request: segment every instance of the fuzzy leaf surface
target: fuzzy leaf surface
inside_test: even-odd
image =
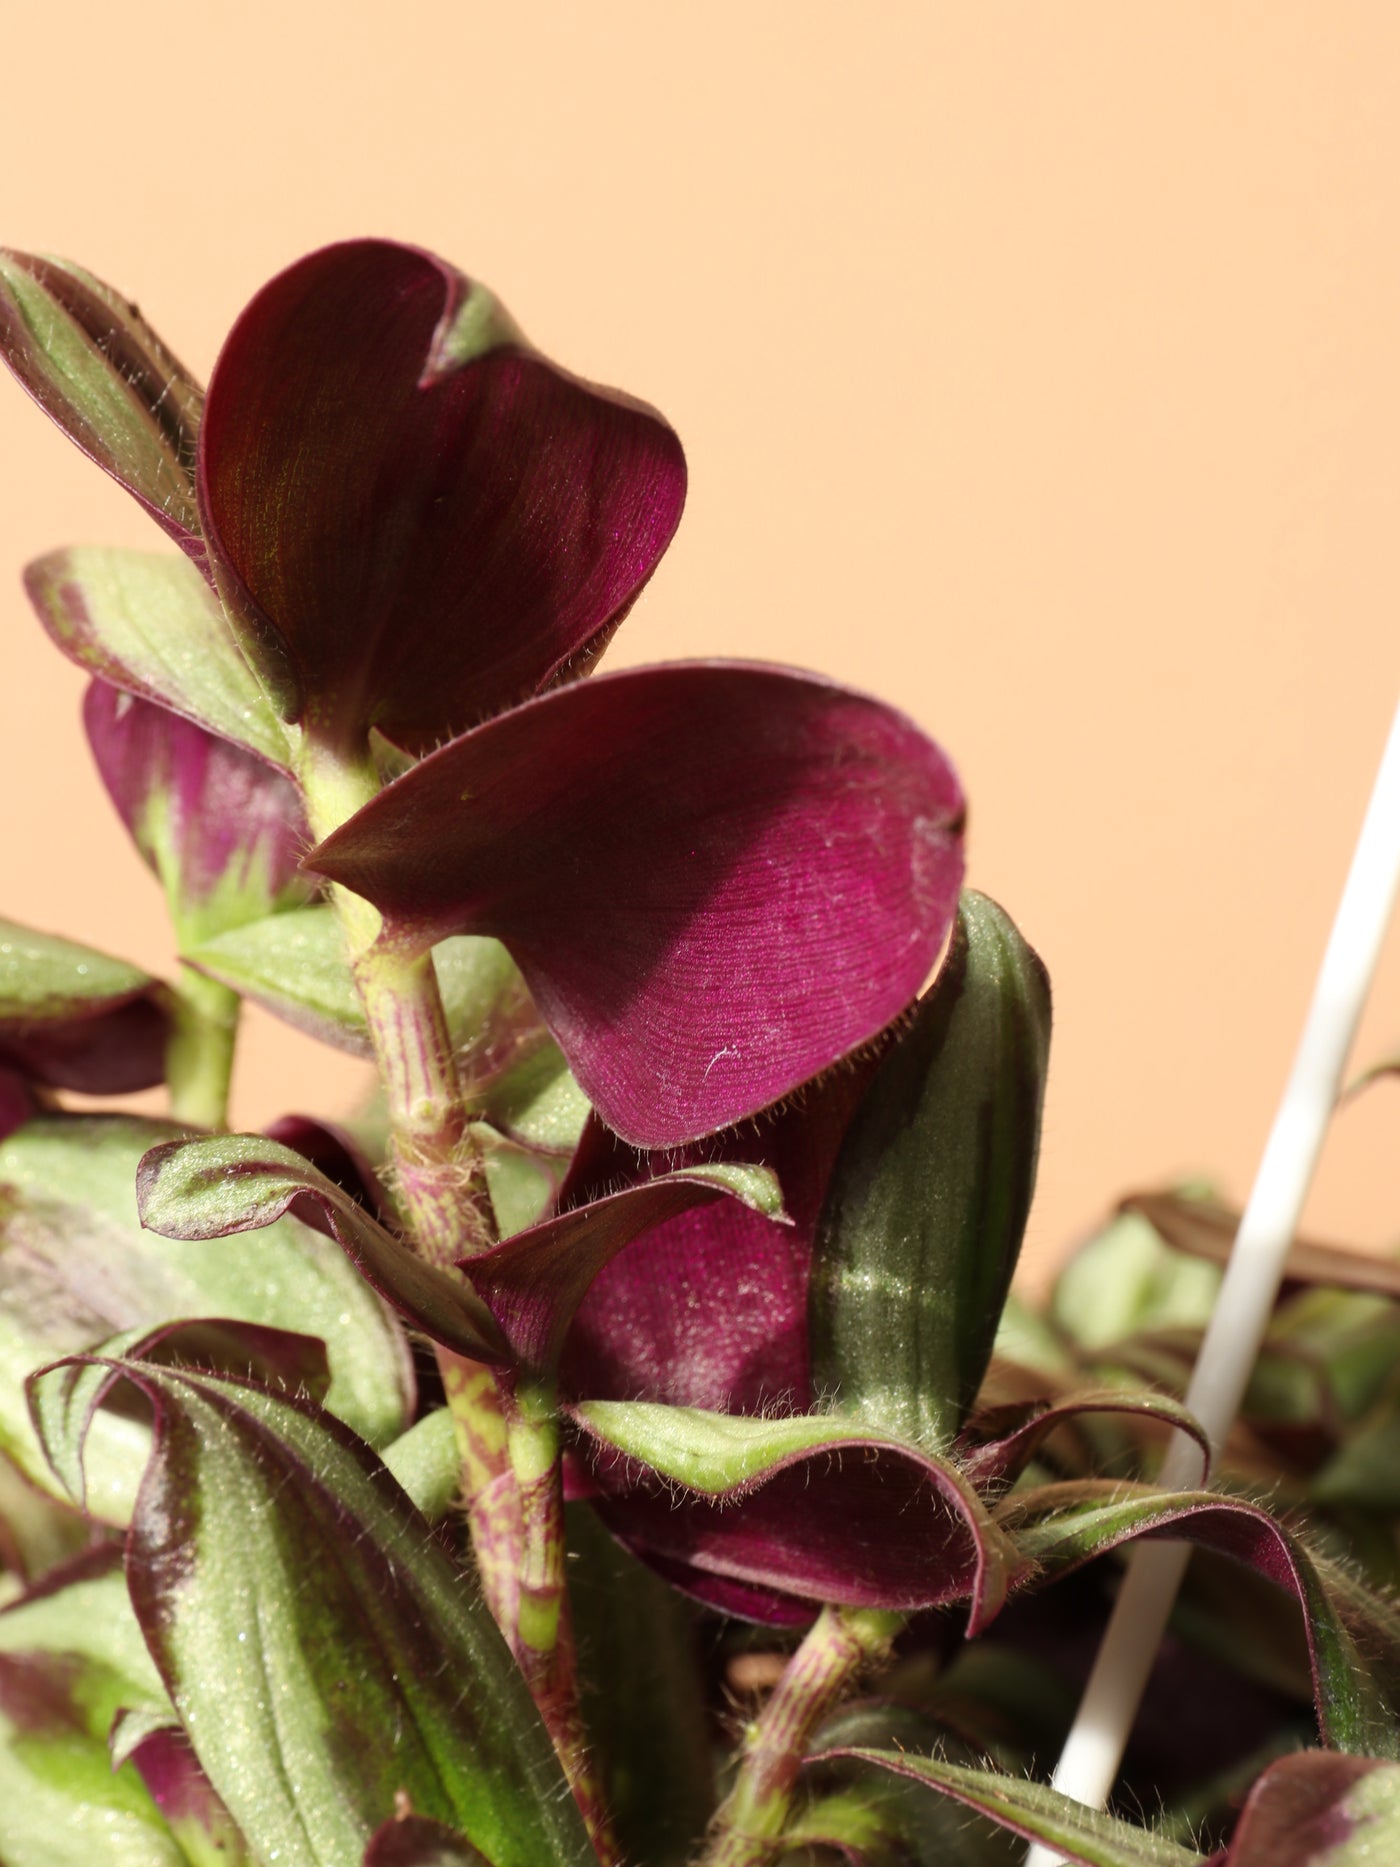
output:
[[[498,1867],[586,1867],[592,1852],[542,1725],[488,1612],[408,1500],[366,1446],[331,1416],[247,1382],[132,1359],[105,1364],[114,1386],[132,1385],[155,1410],[153,1450],[128,1537],[127,1576],[136,1617],[201,1765],[258,1856],[291,1867],[341,1867],[359,1857],[404,1793],[414,1810],[465,1834]],[[56,1463],[71,1462],[80,1446],[51,1447]]]
[[[1005,913],[987,898],[968,890],[962,897],[951,946],[936,983],[886,1054],[853,1119],[833,1173],[814,1251],[810,1319],[814,1377],[819,1390],[835,1394],[841,1411],[907,1437],[946,1443],[962,1423],[980,1386],[1022,1239],[1034,1185],[1050,1034],[1050,993],[1044,967]]]
[[[140,315],[138,308],[88,272],[62,260],[0,250],[0,354],[35,400],[89,457],[129,490],[153,518],[198,562],[204,558],[194,482],[196,443],[203,398],[199,386]]]
[[[767,1168],[718,1161],[713,1165],[688,1167],[556,1213],[464,1263],[490,1308],[518,1363],[551,1380],[556,1375],[571,1325],[592,1285],[615,1257],[648,1229],[718,1200],[730,1198],[767,1221],[784,1219],[779,1181]]]
[[[182,1132],[169,1124],[123,1116],[50,1116],[30,1123],[0,1144],[0,1449],[45,1489],[54,1483],[36,1443],[21,1393],[25,1378],[46,1361],[95,1346],[120,1331],[141,1332],[183,1318],[217,1316],[316,1332],[326,1343],[332,1377],[328,1405],[373,1443],[382,1444],[401,1434],[412,1403],[412,1368],[397,1326],[334,1245],[292,1218],[241,1242],[236,1250],[175,1244],[141,1227],[133,1182],[144,1152]],[[97,1428],[115,1464],[118,1440],[136,1475],[145,1463],[146,1433],[139,1423],[108,1413]],[[107,1518],[119,1500],[91,1499],[96,1514]]]
[[[494,1361],[502,1359],[502,1341],[489,1312],[464,1282],[421,1260],[347,1192],[290,1149],[260,1135],[217,1135],[205,1139],[166,1142],[143,1156],[135,1179],[142,1224],[170,1239],[210,1240],[266,1228],[290,1213],[330,1232],[361,1277],[412,1324],[463,1355]]]
[[[31,564],[25,572],[25,590],[56,646],[88,672],[135,696],[163,706],[280,769],[288,769],[288,739],[237,647],[217,599],[197,571],[182,558],[116,548],[83,547],[58,551]]]
[[[1169,1493],[1104,1485],[1051,1486],[1014,1496],[998,1518],[1022,1554],[1040,1565],[1041,1576],[1049,1581],[1139,1536],[1162,1536],[1200,1544],[1248,1565],[1296,1598],[1302,1610],[1312,1665],[1315,1708],[1323,1741],[1334,1749],[1400,1759],[1400,1610],[1351,1576],[1344,1568],[1309,1550],[1287,1527],[1256,1505],[1211,1493]]]
[[[594,1402],[571,1407],[571,1417],[593,1442],[604,1470],[630,1464],[639,1474],[615,1525],[607,1497],[598,1500],[599,1511],[625,1541],[693,1571],[694,1592],[719,1603],[700,1580],[706,1572],[751,1587],[775,1589],[804,1600],[912,1610],[968,1598],[972,1632],[990,1622],[1025,1566],[957,1467],[918,1447],[830,1416],[744,1417],[644,1402]]]
[[[821,1754],[811,1761],[819,1763],[845,1757],[877,1766],[949,1797],[1003,1825],[1026,1840],[1042,1842],[1083,1867],[1199,1867],[1205,1857],[1166,1838],[1076,1802],[1044,1784],[894,1751],[846,1747]]]

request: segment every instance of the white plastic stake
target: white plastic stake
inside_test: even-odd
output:
[[[1398,706],[1345,884],[1297,1052],[1240,1226],[1185,1400],[1207,1431],[1214,1461],[1236,1415],[1264,1336],[1376,965],[1400,884],[1400,711]],[[1063,1793],[1090,1806],[1105,1805],[1189,1556],[1187,1543],[1150,1542],[1135,1548],[1085,1693],[1052,1781]],[[1178,1431],[1168,1447],[1158,1482],[1166,1489],[1189,1488],[1203,1479],[1200,1447]],[[1037,1842],[1026,1856],[1026,1867],[1057,1867],[1063,1856]]]

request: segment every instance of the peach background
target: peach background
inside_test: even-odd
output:
[[[77,258],[133,295],[199,371],[251,290],[305,248],[362,231],[428,244],[495,285],[537,341],[573,369],[653,399],[677,423],[691,458],[692,497],[679,540],[618,645],[629,660],[730,652],[808,664],[897,700],[946,743],[972,795],[972,880],[1008,905],[1050,964],[1059,1019],[1031,1257],[1043,1266],[1124,1187],[1199,1168],[1244,1193],[1289,1059],[1400,676],[1399,462],[1400,11],[1387,1],[869,5],[832,0],[471,4],[214,0],[142,23],[95,0],[72,0],[62,13],[7,12],[0,239]],[[23,560],[64,541],[158,543],[138,511],[0,383],[0,589],[4,912],[161,966],[167,951],[159,907],[88,772],[75,714],[81,681],[39,637],[15,581]],[[1310,1211],[1314,1226],[1378,1241],[1400,1232],[1400,1087],[1384,1083],[1341,1116]],[[294,1105],[346,1106],[360,1080],[342,1061],[259,1019],[248,1033],[236,1111],[249,1124]],[[1359,1054],[1400,1041],[1400,941],[1393,941]]]

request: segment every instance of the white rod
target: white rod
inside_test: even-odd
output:
[[[1342,1076],[1400,885],[1400,711],[1397,707],[1293,1064],[1236,1238],[1185,1401],[1206,1429],[1214,1461],[1237,1414],[1275,1302],[1289,1250],[1342,1082]],[[1137,1545],[1053,1780],[1055,1788],[1089,1806],[1105,1805],[1190,1552],[1186,1543],[1152,1542]],[[1170,1442],[1158,1481],[1165,1490],[1190,1487],[1203,1479],[1201,1450],[1190,1437],[1177,1431]],[[1037,1842],[1026,1856],[1026,1867],[1057,1867],[1061,1854]]]

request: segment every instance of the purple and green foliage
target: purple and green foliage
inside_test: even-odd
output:
[[[1051,1024],[1047,973],[1005,909],[963,887],[966,801],[950,760],[917,724],[880,701],[795,670],[721,660],[594,674],[679,524],[687,476],[679,440],[655,409],[542,358],[486,288],[416,247],[359,239],[310,254],[263,287],[234,324],[205,393],[124,297],[68,263],[0,252],[0,353],[38,404],[159,523],[165,553],[74,547],[37,560],[24,581],[43,628],[91,678],[83,715],[101,780],[170,910],[170,982],[65,938],[0,922],[0,1859],[9,1867],[782,1867],[1004,1867],[1033,1838],[1093,1867],[1347,1867],[1397,1846],[1400,1318],[1397,1274],[1321,1246],[1299,1250],[1215,1491],[1170,1493],[1152,1482],[1169,1431],[1203,1435],[1180,1401],[1231,1217],[1184,1195],[1138,1196],[1062,1275],[1043,1312],[1007,1297],[1034,1191]],[[1200,1547],[1156,1683],[1170,1755],[1154,1778],[1130,1752],[1121,1808],[1084,1811],[1046,1783],[1122,1549],[1146,1536]],[[245,999],[378,1069],[374,1104],[348,1123],[292,1111],[259,1135],[227,1131],[239,1008]],[[171,1119],[72,1104],[167,1084]],[[1280,1520],[1260,1498],[1311,1508],[1317,1528]]]

